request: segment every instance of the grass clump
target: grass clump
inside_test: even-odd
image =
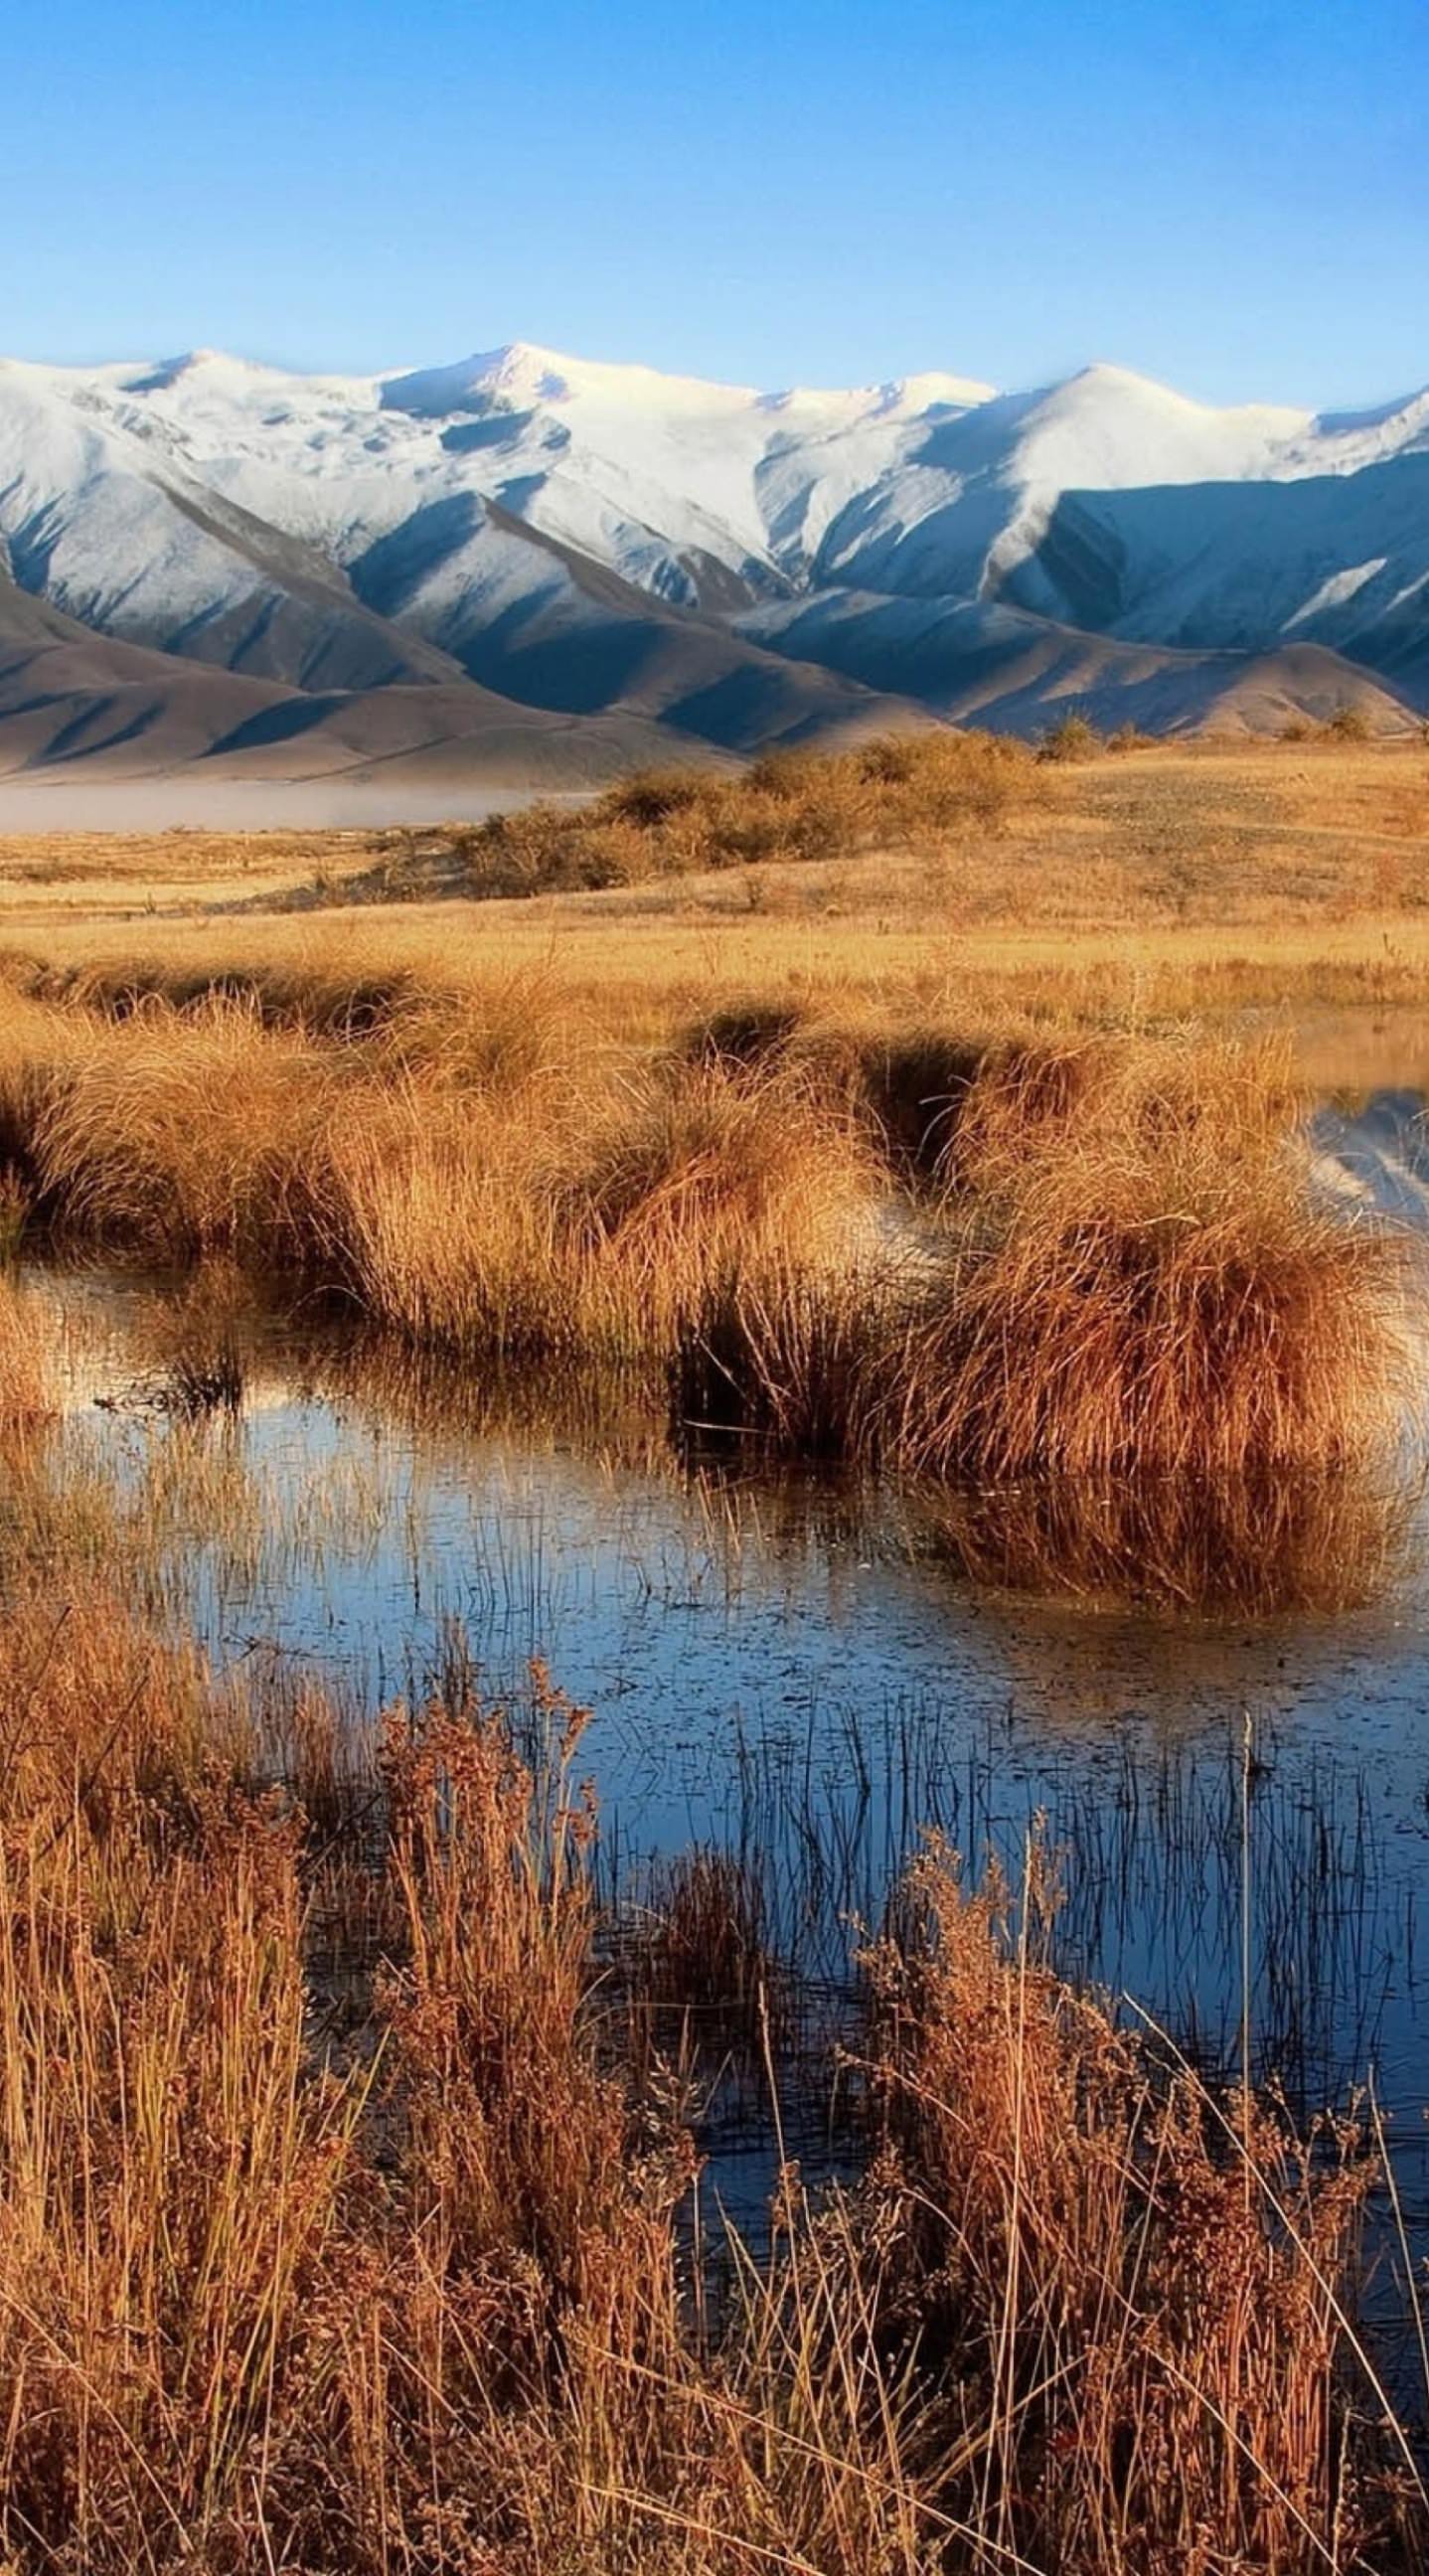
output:
[[[1036,756],[1039,761],[1052,765],[1068,765],[1093,759],[1106,747],[1102,737],[1083,714],[1072,710],[1043,733],[1038,742]]]
[[[153,1012],[156,1004],[176,1013],[205,1019],[223,1006],[250,1014],[265,1029],[299,1029],[314,1037],[328,1039],[365,1037],[383,1028],[419,991],[409,973],[303,962],[245,961],[240,957],[218,964],[165,964],[156,959],[88,962],[50,970],[36,969],[29,979],[29,990],[39,998],[120,1022]]]
[[[1284,1131],[1274,1079],[1241,1050],[1208,1065],[1193,1054],[1159,1062],[1133,1047],[1083,1071],[1081,1114],[1068,1120],[1055,1084],[1050,1143],[1035,1142],[1047,1105],[1041,1081],[1016,1083],[984,1140],[982,1215],[964,1240],[946,1286],[934,1292],[906,1337],[894,1437],[903,1462],[920,1471],[995,1484],[1031,1474],[1186,1476],[1228,1486],[1287,1470],[1303,1475],[1342,1473],[1393,1447],[1406,1393],[1406,1244],[1391,1228],[1315,1204],[1307,1151]]]
[[[563,1168],[562,1139],[510,1097],[411,1081],[339,1099],[321,1133],[310,1181],[312,1208],[307,1254],[315,1276],[340,1289],[364,1315],[420,1343],[535,1354],[572,1344],[578,1337],[579,1265],[558,1217],[558,1185]]]
[[[883,1180],[853,1120],[838,1117],[808,1084],[782,1072],[744,1074],[726,1063],[690,1064],[676,1057],[631,1084],[594,1136],[571,1182],[569,1217],[585,1253],[593,1330],[608,1339],[629,1340],[640,1331],[667,1352],[728,1299],[756,1297],[774,1281],[818,1281],[832,1295],[846,1264],[851,1234]]]
[[[1069,1068],[993,1096],[971,1209],[948,1269],[907,1325],[883,1425],[903,1466],[968,1492],[969,1562],[1000,1550],[1035,1580],[1063,1553],[1078,1584],[1118,1563],[1138,1588],[1195,1601],[1303,1597],[1330,1493],[1365,1518],[1365,1496],[1390,1485],[1410,1393],[1407,1242],[1374,1218],[1317,1205],[1306,1148],[1287,1129],[1278,1067],[1234,1050],[1211,1062],[1200,1054],[1129,1047],[1074,1062],[1079,1109],[1065,1113]],[[1000,1499],[990,1518],[975,1489]],[[1365,1567],[1365,1545],[1343,1564]]]
[[[978,2389],[977,2430],[964,2417],[963,2511],[1033,2566],[1191,2571],[1381,2564],[1365,2551],[1391,2545],[1392,2489],[1373,2500],[1353,2465],[1355,2430],[1337,2368],[1355,2351],[1348,2315],[1358,2221],[1372,2177],[1357,2130],[1328,2128],[1305,2143],[1277,2110],[1242,2093],[1218,2098],[1168,2043],[1161,2061],[1055,1974],[1048,1952],[1058,1893],[1045,1850],[1034,1840],[1016,1898],[995,1869],[981,1886],[968,1886],[955,1856],[934,1843],[914,1868],[900,1900],[899,1933],[870,1962],[884,2027],[874,2066],[907,2210],[923,2336],[963,2395]]]
[[[307,1166],[338,1071],[326,1054],[296,1030],[267,1028],[248,1005],[224,1000],[184,1013],[162,1007],[137,1014],[118,1028],[91,1030],[46,1092],[34,1116],[31,1145],[41,1199],[68,1231],[152,1258],[169,1261],[244,1250],[281,1265],[300,1216],[298,1183]]]

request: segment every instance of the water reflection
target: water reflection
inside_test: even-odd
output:
[[[1282,1524],[1317,1608],[1209,1622],[1016,1598],[972,1577],[1005,1576],[1006,1529],[966,1506],[746,1472],[682,1473],[666,1439],[666,1390],[659,1382],[572,1377],[555,1388],[391,1362],[349,1338],[227,1310],[213,1326],[237,1344],[241,1393],[204,1411],[155,1405],[177,1338],[196,1348],[195,1314],[157,1287],[74,1276],[29,1284],[50,1315],[66,1408],[48,1453],[75,1495],[109,1477],[155,1535],[131,1579],[195,1624],[217,1660],[276,1670],[315,1666],[356,1706],[430,1685],[459,1630],[489,1692],[521,1708],[534,1653],[594,1716],[583,1748],[602,1803],[602,1866],[618,1899],[638,1891],[649,1866],[695,1842],[733,1852],[759,1874],[775,1945],[821,1990],[843,1988],[858,1921],[874,1923],[922,1828],[937,1824],[976,1861],[993,1849],[1013,1864],[1037,1813],[1064,1854],[1063,1947],[1076,1970],[1139,2001],[1215,2061],[1238,2044],[1243,1873],[1249,1832],[1255,2061],[1309,2110],[1375,2068],[1415,2243],[1429,2243],[1422,1935],[1429,1884],[1429,1672],[1420,1517],[1399,1497],[1364,1556],[1349,1495],[1281,1498]],[[1036,1543],[1048,1546],[1050,1503],[1034,1498]]]

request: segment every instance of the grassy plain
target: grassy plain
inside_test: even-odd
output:
[[[1086,1025],[1114,1017],[1288,1008],[1311,1031],[1337,1008],[1406,1014],[1421,1003],[1429,973],[1429,750],[1415,742],[1166,743],[1062,765],[1027,762],[1003,786],[995,811],[971,794],[960,811],[890,842],[876,805],[848,821],[849,844],[824,857],[760,859],[670,873],[653,865],[633,883],[472,901],[471,832],[29,837],[0,840],[0,946],[62,972],[134,967],[179,978],[233,969],[350,979],[401,974],[456,991],[527,976],[606,1029],[651,1034],[726,993],[780,993],[988,1023],[1012,1010],[1071,1016]]]

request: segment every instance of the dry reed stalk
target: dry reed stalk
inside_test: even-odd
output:
[[[352,2108],[308,2070],[294,1828],[223,1781],[225,1727],[193,1663],[138,1632],[101,1596],[59,1614],[37,1603],[5,1616],[0,1642],[6,1746],[0,1782],[0,2375],[5,2394],[0,2460],[0,2544],[29,2563],[97,2566],[172,2561],[224,2518],[287,2404],[287,2367],[300,2348],[303,2302],[335,2213]]]
[[[933,1844],[907,1885],[898,1934],[870,1962],[885,2019],[874,2067],[907,2188],[924,2333],[967,2404],[973,2386],[982,2439],[962,2492],[992,2536],[1044,2566],[1133,2569],[1188,2576],[1219,2566],[1294,2571],[1381,2563],[1362,2552],[1387,2543],[1394,2479],[1375,2503],[1352,2462],[1356,2438],[1345,2373],[1357,2355],[1349,2317],[1357,2222],[1374,2170],[1358,2131],[1332,2128],[1302,2143],[1273,2109],[1251,2101],[1223,2109],[1183,2063],[1163,2074],[1097,2003],[1063,1986],[1047,1964],[1045,1942],[1056,1891],[1035,1840],[1016,1905],[997,1874],[969,1889],[953,1856]]]
[[[1254,2104],[1218,2162],[1202,2093],[1175,2069],[1160,2085],[1100,2008],[1057,1985],[1030,1931],[1009,1940],[1000,1890],[970,1896],[943,1855],[929,1853],[902,1907],[903,1942],[874,1963],[891,2146],[860,2191],[817,2208],[786,2170],[766,2259],[736,2245],[728,2321],[693,2331],[679,2210],[691,2153],[607,2057],[611,2018],[594,2012],[593,1811],[574,1774],[583,1719],[535,1674],[545,1747],[533,1771],[453,1670],[445,1703],[391,1717],[363,1793],[317,1701],[249,1714],[97,1594],[61,1614],[37,1598],[0,1614],[0,2546],[19,2576],[340,2566],[357,2576],[403,2571],[792,2576],[983,2576],[987,2568],[1200,2576],[1223,2564],[1269,2576],[1361,2561],[1395,2494],[1335,2393],[1349,2238],[1366,2177],[1352,2161],[1310,2162]],[[372,1890],[365,1925],[386,1963],[335,2055],[313,1930],[334,1830]],[[696,1871],[678,1905],[697,1979],[746,1981],[756,1928],[724,1882]],[[331,1811],[326,1832],[256,1781],[278,1750]]]
[[[28,1429],[43,1419],[48,1411],[45,1361],[37,1307],[20,1296],[0,1270],[0,1435]]]

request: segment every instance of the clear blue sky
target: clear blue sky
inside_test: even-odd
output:
[[[364,369],[453,358],[513,338],[762,384],[862,382],[933,366],[1026,386],[1094,357],[1118,359],[1206,397],[1366,403],[1429,381],[1429,0],[722,0],[113,0],[4,0],[0,53],[6,111],[0,166],[0,346],[12,354],[70,360],[170,354],[202,342],[294,364]]]

